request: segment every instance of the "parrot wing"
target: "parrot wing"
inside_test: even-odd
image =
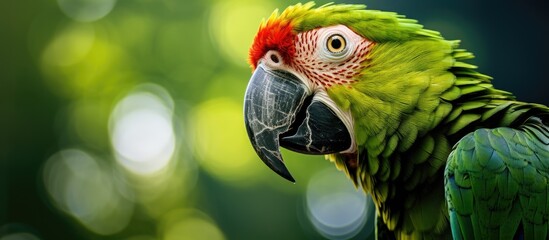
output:
[[[505,127],[490,129],[479,129],[467,135],[458,142],[449,156],[445,172],[445,188],[450,218],[450,222],[454,239],[548,239],[549,197],[549,126],[536,117],[532,117],[517,129]]]

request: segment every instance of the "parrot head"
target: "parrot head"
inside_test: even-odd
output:
[[[249,59],[253,73],[246,90],[244,104],[245,124],[250,141],[261,160],[275,172],[293,182],[293,178],[286,168],[279,147],[306,154],[349,156],[343,164],[347,168],[355,168],[358,154],[367,154],[370,145],[384,145],[370,151],[395,151],[387,148],[380,139],[389,139],[393,136],[404,137],[399,127],[403,121],[423,111],[430,113],[436,111],[441,93],[450,88],[452,84],[442,83],[429,87],[436,82],[436,77],[444,75],[451,61],[446,57],[451,50],[452,43],[442,40],[437,32],[425,30],[413,20],[403,18],[395,13],[368,10],[362,5],[326,5],[316,8],[312,2],[289,7],[279,14],[277,10],[267,19],[262,22],[249,52]],[[416,123],[416,133],[432,123],[420,121]],[[401,139],[397,139],[402,148]],[[441,66],[433,68],[437,64]]]

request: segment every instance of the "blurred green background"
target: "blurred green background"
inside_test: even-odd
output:
[[[203,0],[199,1],[155,0],[20,0],[0,2],[0,239],[116,239],[139,240],[168,239],[331,239],[365,238],[372,235],[369,202],[332,164],[322,158],[283,151],[289,169],[297,179],[297,184],[290,184],[270,171],[255,155],[247,139],[242,118],[243,96],[251,71],[247,63],[247,52],[260,21],[276,8],[282,8],[297,1],[253,0]],[[437,1],[372,0],[346,2],[367,4],[371,8],[398,12],[419,20],[428,28],[439,30],[448,39],[462,39],[462,46],[478,56],[472,62],[480,66],[480,71],[495,77],[495,86],[513,92],[522,100],[549,104],[547,68],[549,64],[548,11],[542,1],[529,0],[525,1]]]

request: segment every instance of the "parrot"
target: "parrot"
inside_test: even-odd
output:
[[[475,65],[467,62],[475,56],[459,46],[460,40],[447,40],[437,31],[426,29],[417,21],[394,12],[371,10],[360,4],[329,4],[318,6],[313,2],[291,5],[282,11],[276,10],[261,22],[249,51],[249,62],[253,70],[244,95],[244,122],[250,143],[260,159],[272,170],[285,179],[296,182],[284,163],[280,148],[304,154],[323,155],[350,179],[354,185],[372,197],[375,207],[375,235],[379,239],[549,239],[549,108],[542,104],[518,101],[512,93],[494,87],[490,76],[480,73]]]

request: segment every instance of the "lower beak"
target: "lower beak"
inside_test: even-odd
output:
[[[284,71],[276,70],[270,70],[260,64],[252,75],[245,94],[244,109],[245,124],[249,138],[257,154],[266,165],[281,176],[290,181],[295,182],[285,165],[279,150],[280,146],[299,152],[309,154],[326,154],[344,151],[351,147],[351,138],[346,126],[329,106],[313,93],[294,75]]]

